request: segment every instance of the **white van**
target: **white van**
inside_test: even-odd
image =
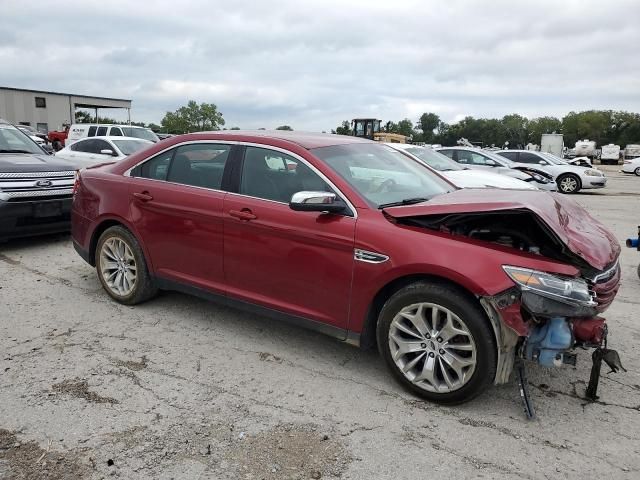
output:
[[[147,128],[137,126],[127,125],[99,124],[72,124],[69,129],[67,138],[65,142],[65,148],[84,137],[105,136],[120,136],[138,138],[151,141],[155,143],[160,140],[154,132]]]

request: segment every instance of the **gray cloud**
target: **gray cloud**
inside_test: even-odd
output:
[[[174,110],[189,99],[217,103],[229,125],[246,128],[271,127],[286,123],[297,129],[329,130],[345,119],[363,115],[395,120],[407,117],[416,120],[423,111],[433,111],[449,122],[467,115],[496,116],[517,112],[530,116],[563,115],[572,109],[607,108],[640,111],[640,65],[636,60],[640,36],[640,6],[633,0],[603,3],[594,1],[487,2],[451,1],[435,4],[417,1],[382,2],[353,0],[255,2],[251,1],[215,2],[200,0],[137,2],[114,0],[106,4],[76,0],[59,2],[45,0],[4,3],[0,39],[0,83],[4,85],[133,99],[133,119],[158,122],[166,111]]]

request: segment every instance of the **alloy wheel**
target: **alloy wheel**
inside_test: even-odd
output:
[[[116,237],[110,237],[103,243],[100,254],[100,266],[101,274],[107,287],[116,295],[123,297],[129,295],[134,289],[136,285],[137,275],[137,267],[134,255],[129,245],[123,239]]]
[[[455,313],[445,307],[431,303],[420,303],[407,306],[397,313],[390,325],[388,341],[392,358],[398,368],[407,379],[420,388],[434,393],[446,393],[461,389],[471,378],[476,368],[476,344],[467,326]]]
[[[562,178],[560,182],[560,189],[565,193],[573,193],[578,187],[578,182],[575,178],[571,176],[567,176],[567,177]]]

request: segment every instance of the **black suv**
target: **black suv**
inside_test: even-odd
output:
[[[76,169],[72,163],[54,157],[48,154],[20,130],[4,120],[0,119],[0,242],[10,238],[66,231],[70,229],[70,213]]]

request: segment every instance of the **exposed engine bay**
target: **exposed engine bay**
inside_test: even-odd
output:
[[[460,213],[396,219],[398,223],[414,226],[424,227],[453,235],[461,235],[473,239],[485,241],[526,252],[541,255],[551,259],[571,263],[580,269],[585,276],[595,273],[595,269],[577,255],[570,251],[562,241],[532,212],[528,210],[511,210],[509,211],[495,211],[476,213]]]

